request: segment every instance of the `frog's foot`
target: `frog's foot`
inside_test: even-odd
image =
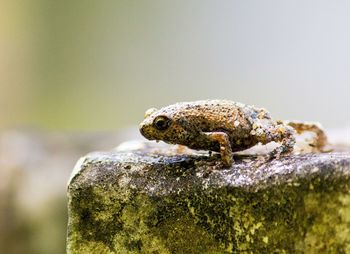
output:
[[[282,155],[288,154],[292,152],[296,142],[295,137],[295,131],[292,127],[285,125],[282,123],[278,123],[277,125],[271,126],[271,128],[264,130],[258,129],[254,130],[254,134],[257,139],[257,141],[264,145],[273,141],[275,142],[279,142],[280,146],[277,147],[268,154],[265,158],[267,161],[274,158],[278,158]]]
[[[229,138],[227,134],[223,132],[208,132],[204,134],[212,141],[217,142],[218,142],[220,146],[220,153],[221,157],[224,167],[230,167],[233,163],[233,155],[230,143]]]
[[[269,153],[268,157],[272,159],[273,158],[278,158],[282,155],[286,155],[291,153],[293,151],[295,143],[296,143],[295,137],[295,133],[294,129],[288,126],[280,125],[279,124],[276,128],[275,135],[276,133],[275,140],[273,141],[278,141],[282,144],[276,148]]]

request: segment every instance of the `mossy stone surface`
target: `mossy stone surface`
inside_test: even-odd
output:
[[[68,253],[119,253],[165,253],[169,254],[178,253],[350,253],[350,153],[334,153],[294,155],[263,163],[253,156],[236,156],[234,165],[228,169],[223,169],[216,155],[211,156],[201,153],[175,154],[165,150],[152,151],[146,148],[137,151],[127,152],[93,153],[81,159],[77,164],[68,186],[69,208],[69,218],[67,248]]]

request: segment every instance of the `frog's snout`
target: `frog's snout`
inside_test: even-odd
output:
[[[142,135],[145,136],[145,125],[143,122],[139,124],[139,130]]]
[[[149,124],[148,124],[144,122],[142,122],[141,124],[140,122],[139,129],[140,133],[146,138],[151,140],[152,138],[149,134],[151,133]]]

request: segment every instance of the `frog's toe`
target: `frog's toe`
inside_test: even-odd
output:
[[[234,165],[234,161],[232,157],[233,156],[227,155],[221,157],[223,165],[224,165],[224,167],[228,168],[232,166],[233,163]]]

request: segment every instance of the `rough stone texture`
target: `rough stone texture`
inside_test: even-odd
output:
[[[251,155],[236,155],[235,159],[236,163],[229,169],[220,169],[220,162],[216,154],[210,156],[206,153],[188,151],[183,149],[173,150],[167,147],[159,148],[139,143],[141,147],[133,151],[119,151],[89,154],[78,162],[73,172],[68,186],[69,214],[67,253],[247,253],[350,253],[350,154],[346,152],[294,155],[263,163],[257,158]]]

